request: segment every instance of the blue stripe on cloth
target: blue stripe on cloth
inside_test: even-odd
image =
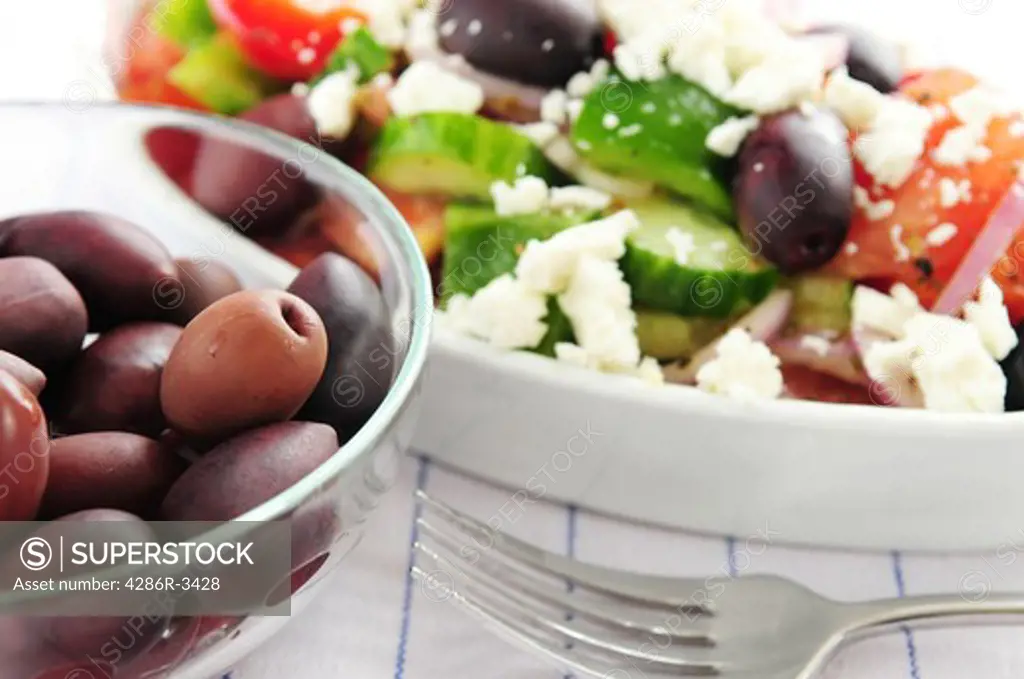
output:
[[[912,679],[920,679],[920,670],[918,661],[915,640],[912,632],[908,627],[904,626],[900,628],[904,635],[908,657],[910,675]],[[904,575],[901,556],[899,552],[892,552],[892,568],[898,596],[903,597],[906,595]]]
[[[229,671],[228,673],[224,674],[222,678],[223,679],[232,679],[232,675]]]
[[[730,536],[726,538],[727,569],[730,576],[735,578],[738,574],[738,570],[736,564],[736,542],[735,538]]]
[[[405,576],[405,587],[403,595],[401,621],[395,665],[394,679],[403,679],[405,670],[406,656],[411,617],[413,587],[414,579],[411,572],[415,561],[415,552],[414,545],[418,538],[418,529],[417,522],[421,514],[421,508],[417,501],[414,506],[410,536],[408,561]],[[419,457],[418,462],[419,466],[417,474],[416,490],[424,490],[428,476],[429,462],[425,457]]]
[[[573,559],[576,554],[577,530],[577,508],[573,506],[569,506],[567,512],[566,555]],[[565,674],[563,679],[573,679],[573,674]],[[570,593],[573,589],[571,582],[567,583]],[[566,615],[567,621],[572,619],[572,613]],[[572,648],[572,644],[568,643],[565,648]]]

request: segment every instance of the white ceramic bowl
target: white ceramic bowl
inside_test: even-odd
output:
[[[1024,412],[998,415],[951,415],[926,411],[797,401],[770,401],[747,405],[682,386],[653,387],[638,380],[593,373],[527,353],[505,353],[435,326],[421,418],[413,444],[437,460],[510,489],[506,515],[515,516],[516,505],[541,496],[604,513],[678,528],[744,537],[770,526],[781,542],[874,549],[941,550],[979,550],[997,547],[1019,531],[1024,510],[1024,494],[1018,492],[1024,464]]]

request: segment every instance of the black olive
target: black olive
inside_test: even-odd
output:
[[[739,157],[733,193],[740,229],[750,249],[773,263],[784,273],[789,274],[816,268],[827,262],[836,254],[846,238],[852,217],[853,166],[847,144],[847,132],[841,121],[830,110],[816,109],[808,112],[793,110],[766,117],[744,143]]]
[[[445,51],[460,55],[476,68],[525,84],[551,88],[564,86],[574,73],[587,70],[603,51],[603,29],[597,13],[590,3],[573,0],[448,0],[437,20],[441,44]]]
[[[1007,387],[1005,399],[1005,409],[1009,412],[1024,410],[1024,322],[1016,327],[1019,343],[1000,364],[1007,379]]]
[[[844,36],[849,42],[849,47],[846,64],[850,77],[868,84],[883,93],[890,93],[896,90],[903,75],[903,60],[899,46],[878,36],[871,32],[859,27],[846,25],[831,25],[812,29],[812,33],[834,33]]]

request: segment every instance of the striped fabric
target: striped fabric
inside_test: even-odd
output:
[[[328,592],[284,632],[236,668],[231,679],[279,679],[283,676],[323,679],[358,677],[362,679],[461,679],[561,677],[561,673],[498,639],[450,603],[431,600],[406,574],[412,560],[411,539],[415,539],[413,489],[419,487],[505,531],[552,550],[573,553],[582,560],[651,572],[692,576],[774,573],[794,578],[825,595],[844,600],[962,590],[964,596],[978,598],[988,591],[1024,590],[1024,528],[1019,539],[987,554],[943,558],[895,554],[860,554],[788,548],[779,544],[765,544],[756,536],[738,536],[729,539],[688,535],[633,525],[542,502],[515,511],[510,491],[493,488],[417,459],[410,459],[403,469],[400,485],[371,520],[370,532],[328,586]],[[971,628],[956,630],[905,631],[859,643],[839,654],[824,676],[832,679],[1017,679],[1024,674],[1024,630]]]

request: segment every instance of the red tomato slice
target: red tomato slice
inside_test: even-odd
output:
[[[122,70],[114,75],[118,82],[119,96],[126,101],[145,103],[163,104],[203,111],[207,108],[166,81],[167,72],[176,65],[184,55],[183,50],[173,43],[139,23],[141,30],[133,31],[130,44],[125,47],[127,57]]]
[[[289,80],[307,80],[319,73],[323,68],[328,57],[344,34],[343,26],[349,18],[361,22],[365,18],[344,0],[209,0],[210,7],[219,24],[235,35],[253,66],[270,75]]]
[[[870,192],[872,201],[892,200],[895,208],[890,216],[872,221],[863,209],[857,209],[845,247],[829,267],[835,273],[858,280],[869,279],[883,286],[902,281],[916,291],[926,307],[934,302],[977,234],[1016,178],[1018,161],[1024,158],[1024,136],[1017,133],[1022,117],[1018,115],[996,119],[990,124],[985,144],[993,152],[990,159],[957,167],[938,165],[930,155],[948,131],[961,124],[948,109],[948,101],[979,83],[972,75],[952,69],[942,69],[925,73],[905,83],[901,92],[924,105],[945,107],[947,114],[933,124],[927,139],[925,153],[906,182],[896,190],[877,186],[859,164],[856,173],[857,184]],[[950,207],[942,207],[940,183],[944,178],[969,186],[970,198]],[[1024,281],[1016,291],[1005,276],[996,275],[1005,292],[1014,300],[1010,315],[1024,316]],[[956,234],[942,244],[928,244],[928,234],[943,222],[956,225]],[[1019,246],[1019,263],[1024,265],[1024,245]],[[1008,272],[1019,273],[1020,266],[1008,267]]]

